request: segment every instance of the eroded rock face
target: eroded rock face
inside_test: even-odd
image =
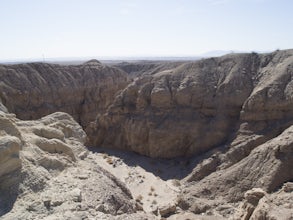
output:
[[[205,152],[232,139],[236,131],[265,134],[279,133],[292,123],[292,95],[291,80],[293,57],[292,50],[276,52],[268,55],[246,54],[229,55],[219,58],[212,58],[182,65],[176,68],[141,76],[119,93],[105,114],[99,115],[91,131],[93,134],[92,145],[130,150],[153,157],[163,157],[170,158],[178,156],[188,156]]]
[[[12,114],[7,114],[0,111],[0,213],[1,219],[72,219],[78,216],[81,218],[122,219],[119,215],[127,214],[134,219],[147,216],[142,213],[136,213],[137,207],[130,192],[121,181],[97,165],[94,158],[85,147],[86,135],[81,127],[70,115],[61,112],[57,112],[35,121],[23,121],[18,119]]]
[[[179,197],[179,206],[186,210],[195,211],[194,204],[197,204],[199,200],[210,207],[205,210],[201,210],[200,213],[204,213],[208,210],[212,210],[221,204],[228,203],[233,204],[243,200],[247,201],[242,205],[241,214],[236,215],[235,219],[249,219],[253,216],[254,210],[257,206],[259,200],[263,197],[268,195],[268,193],[273,193],[280,188],[285,183],[292,180],[293,174],[292,164],[293,156],[292,146],[293,136],[292,137],[293,126],[291,126],[278,136],[256,147],[251,151],[249,155],[240,161],[229,166],[224,165],[227,160],[227,153],[216,153],[209,158],[218,158],[218,164],[211,172],[207,173],[205,168],[206,160],[196,166],[195,172],[185,179],[186,181],[184,189]],[[290,184],[286,184],[283,191],[290,191]],[[201,170],[206,175],[198,175],[202,178],[195,178],[195,174],[201,174]],[[229,217],[224,212],[220,213],[225,217]],[[271,206],[267,204],[268,208]],[[289,214],[293,215],[290,211]]]
[[[245,193],[245,198],[238,210],[238,212],[235,216],[235,218],[244,220],[249,219],[253,220],[266,219],[270,220],[279,219],[293,219],[293,214],[292,210],[293,206],[292,201],[293,197],[292,191],[287,191],[285,190],[288,185],[292,185],[292,181],[284,184],[283,188],[272,194],[268,194],[264,193],[261,189],[254,189],[249,191]]]
[[[214,58],[186,64],[176,68],[144,75],[136,79],[117,95],[114,101],[105,114],[100,115],[97,119],[93,137],[94,145],[130,150],[153,157],[164,157],[168,158],[203,154],[203,159],[198,164],[190,175],[185,179],[181,194],[178,199],[178,204],[182,209],[190,211],[196,214],[210,214],[219,215],[226,218],[233,216],[235,211],[235,204],[243,200],[246,192],[254,188],[258,188],[268,194],[275,192],[284,182],[291,181],[293,177],[292,150],[292,98],[293,50],[287,50],[264,55],[250,54],[230,55],[219,58]],[[244,208],[247,212],[243,218],[249,218],[254,216],[253,212],[257,204],[252,205],[248,202]]]
[[[22,147],[22,138],[20,133],[13,120],[11,115],[8,115],[1,111],[0,112],[0,178],[3,178],[3,176],[8,174],[21,168],[21,161],[19,157],[19,153]]]
[[[67,112],[85,128],[89,123],[95,119],[97,113],[103,113],[112,101],[114,96],[117,91],[125,87],[129,81],[127,73],[113,67],[106,66],[95,60],[92,60],[81,65],[73,66],[65,66],[53,64],[36,63],[12,65],[0,65],[0,99],[4,105],[8,108],[9,112],[15,113],[19,119],[36,119],[58,111]]]

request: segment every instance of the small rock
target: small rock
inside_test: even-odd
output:
[[[76,206],[76,210],[79,211],[86,211],[90,208],[86,205],[84,204],[79,204]]]
[[[246,200],[250,203],[254,205],[256,205],[261,198],[266,194],[266,192],[260,188],[254,188],[252,189],[247,191],[244,196]]]
[[[51,206],[55,207],[58,206],[62,205],[63,202],[64,201],[60,200],[56,199],[58,200],[54,200],[51,202]]]
[[[284,192],[288,192],[288,193],[293,191],[293,182],[288,182],[284,184],[282,189],[283,189]]]
[[[124,213],[123,210],[121,210],[119,209],[116,214],[119,215],[123,214]]]
[[[78,176],[78,178],[84,180],[84,179],[88,179],[88,175],[84,174],[82,174]]]
[[[50,209],[51,204],[51,200],[47,199],[49,200],[44,200],[43,202],[45,207],[48,209]]]
[[[88,151],[84,151],[82,152],[77,156],[82,160],[84,160],[88,155]]]
[[[73,190],[72,189],[71,194],[73,198],[73,201],[76,202],[81,202],[82,200],[82,194],[80,189],[77,188]]]
[[[141,204],[137,203],[135,204],[136,206],[136,210],[139,211],[143,211],[143,208]]]
[[[176,212],[176,205],[174,204],[170,204],[160,207],[159,208],[159,212],[162,217],[167,217]]]
[[[151,212],[156,215],[158,215],[158,207],[156,206],[154,207],[150,207],[152,208]]]
[[[33,203],[28,205],[27,210],[30,211],[38,211],[36,210],[40,209],[40,207],[41,203],[39,202],[35,202]]]
[[[105,210],[104,211],[104,206],[105,205],[101,204],[97,206],[95,210],[100,212],[104,212]]]

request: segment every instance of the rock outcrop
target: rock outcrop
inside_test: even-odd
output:
[[[94,159],[85,147],[86,135],[80,126],[75,122],[71,116],[65,113],[57,112],[35,121],[23,121],[18,119],[12,114],[6,114],[0,110],[0,166],[0,213],[1,219],[71,219],[76,218],[81,219],[88,218],[111,219],[123,219],[123,214],[128,214],[131,219],[138,219],[147,216],[143,212],[137,213],[137,206],[130,192],[123,183],[111,174],[96,164]]]
[[[225,164],[229,159],[229,153],[216,153],[209,157],[208,162],[218,157],[217,162],[218,166],[213,167],[211,171],[206,173],[207,158],[195,168],[195,171],[186,178],[186,183],[179,199],[179,206],[186,210],[192,211],[198,214],[205,212],[227,203],[234,204],[244,199],[248,201],[241,207],[246,211],[241,215],[243,219],[249,219],[258,203],[261,198],[268,193],[273,193],[281,187],[285,182],[292,181],[293,173],[293,166],[292,162],[293,158],[293,138],[292,134],[293,130],[293,126],[291,126],[278,136],[257,147],[251,151],[249,155],[233,165],[227,166]],[[198,210],[198,204],[200,200],[208,208]],[[254,188],[260,188],[259,190],[249,191]],[[221,214],[227,217],[223,211]],[[239,216],[234,219],[240,219]],[[246,150],[244,145],[243,150]],[[285,189],[291,187],[284,187]],[[293,215],[290,211],[289,214]],[[200,172],[202,171],[204,175]]]
[[[11,119],[10,120],[11,115],[7,115],[1,111],[0,112],[0,146],[0,177],[10,173],[21,168],[21,162],[19,157],[19,153],[21,149],[22,143],[21,139],[22,139],[21,135],[19,131]]]
[[[272,194],[267,194],[260,189],[253,189],[245,193],[245,198],[240,207],[236,215],[235,214],[235,218],[244,220],[249,219],[253,220],[266,219],[270,220],[277,219],[293,219],[293,211],[292,213],[293,206],[292,202],[293,198],[292,189],[292,183],[285,183],[282,189]],[[288,186],[291,186],[291,189],[288,190]]]
[[[4,105],[8,108],[9,112],[16,114],[18,118],[26,120],[31,119],[36,119],[58,111],[66,112],[72,116],[79,123],[85,128],[89,123],[95,119],[97,113],[103,113],[112,101],[116,92],[126,86],[129,83],[128,74],[116,68],[105,66],[96,60],[92,60],[81,65],[75,65],[67,66],[54,64],[34,63],[11,65],[0,65],[0,99]],[[3,107],[0,104],[0,109]]]

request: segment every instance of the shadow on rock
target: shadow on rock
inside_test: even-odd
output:
[[[1,177],[0,184],[0,219],[1,217],[1,216],[7,213],[12,209],[17,198],[19,193],[19,187],[20,171],[15,171],[17,172],[11,173]]]
[[[139,166],[147,171],[152,173],[156,176],[160,177],[162,180],[177,179],[181,180],[191,173],[192,170],[199,161],[199,157],[192,157],[188,158],[184,157],[180,157],[171,159],[164,159],[152,158],[145,156],[143,156],[133,152],[103,148],[90,148],[88,149],[94,153],[103,153],[112,156],[120,158],[125,164],[131,167]]]

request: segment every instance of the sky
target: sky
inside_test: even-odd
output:
[[[222,50],[233,51],[268,51],[293,48],[293,0],[0,0],[0,60],[38,59],[47,58],[85,57],[176,56],[195,56],[212,51]]]

